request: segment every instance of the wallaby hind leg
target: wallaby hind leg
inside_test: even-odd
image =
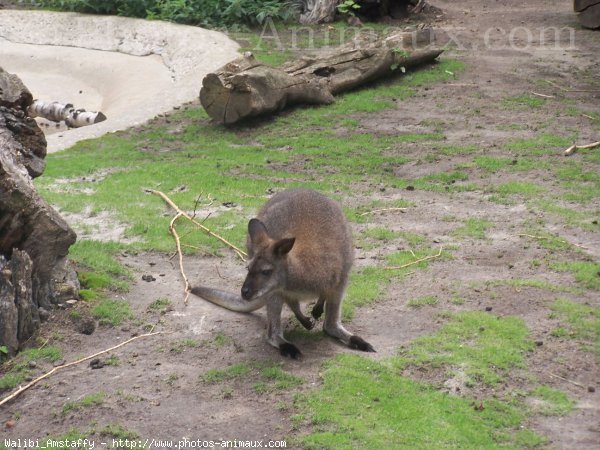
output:
[[[337,292],[326,299],[325,306],[325,315],[324,330],[326,334],[339,339],[351,348],[367,352],[375,352],[375,349],[370,344],[360,337],[352,334],[345,329],[341,323],[341,303],[343,296],[343,291]]]
[[[274,347],[279,349],[281,355],[290,357],[296,359],[302,355],[298,348],[286,340],[283,335],[283,331],[281,325],[281,315],[283,304],[283,300],[278,296],[273,296],[267,300],[267,319],[268,323],[267,330],[267,341]]]
[[[299,302],[296,300],[291,299],[287,299],[286,302],[290,308],[294,313],[296,317],[300,322],[306,329],[311,330],[314,326],[315,322],[308,317],[304,315],[301,309]]]

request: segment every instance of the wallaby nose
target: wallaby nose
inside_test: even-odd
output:
[[[244,285],[241,290],[241,294],[243,299],[248,300],[252,297],[252,291],[250,287],[245,285]]]

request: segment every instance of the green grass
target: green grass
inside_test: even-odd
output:
[[[200,381],[207,384],[222,382],[222,381],[229,380],[247,375],[252,370],[252,366],[248,363],[239,363],[227,367],[223,369],[210,369],[204,373],[199,376]]]
[[[528,337],[528,330],[522,319],[514,317],[500,317],[480,312],[464,312],[449,315],[450,319],[437,333],[414,340],[407,349],[402,350],[398,363],[402,366],[420,366],[444,368],[450,374],[459,367],[473,383],[481,383],[489,385],[495,385],[504,379],[511,369],[525,367],[525,353],[532,349],[534,344]]]
[[[546,156],[556,154],[570,146],[574,142],[574,137],[568,137],[560,136],[548,133],[544,133],[532,138],[519,138],[509,141],[504,147],[514,155],[525,156]]]
[[[532,197],[541,193],[546,189],[536,184],[530,182],[520,181],[510,181],[498,185],[492,191],[501,196],[520,195],[526,197]]]
[[[325,364],[322,387],[298,398],[297,407],[306,412],[297,417],[309,416],[312,426],[312,433],[301,438],[302,445],[310,449],[391,448],[400,449],[423,448],[503,448],[507,445],[515,445],[518,440],[543,441],[530,430],[525,437],[521,428],[525,417],[523,410],[516,405],[493,399],[486,400],[484,409],[477,410],[472,399],[452,396],[438,391],[429,385],[399,376],[397,369],[386,361],[377,361],[352,355],[340,355]]]
[[[564,330],[563,336],[569,336],[582,342],[583,346],[595,352],[596,356],[600,359],[600,308],[577,303],[566,299],[557,299],[551,307],[554,317],[558,317],[564,324],[564,327],[559,327]]]
[[[600,290],[600,263],[588,261],[569,261],[567,262],[559,262],[550,264],[550,268],[557,271],[570,272],[574,275],[576,282],[588,289],[596,290]]]
[[[242,379],[248,383],[252,383],[252,388],[257,394],[261,394],[275,390],[290,390],[296,388],[304,383],[304,379],[283,370],[281,364],[268,361],[254,361],[235,364],[221,369],[210,369],[199,377],[200,382],[207,384],[213,384]],[[233,389],[230,386],[224,389],[228,392],[230,397],[233,393]]]
[[[407,304],[412,307],[419,308],[425,306],[433,306],[438,304],[439,303],[439,299],[437,297],[433,296],[429,295],[431,296],[426,296],[414,298],[409,300]]]
[[[50,449],[55,450],[62,450],[65,448],[64,443],[66,442],[73,443],[80,442],[87,438],[88,438],[88,434],[74,428],[61,435],[50,437],[46,437],[40,440],[40,448]],[[92,446],[86,445],[82,445],[77,448],[86,449],[90,449],[94,447]]]
[[[535,406],[535,412],[538,413],[549,416],[564,416],[573,410],[575,402],[568,397],[566,393],[551,388],[543,385],[535,388],[530,394],[532,396],[542,401]]]
[[[544,199],[534,203],[543,210],[564,220],[566,224],[578,227],[585,230],[597,232],[600,231],[600,226],[597,219],[598,215],[598,210],[593,210],[589,211],[570,208],[557,204],[556,200]]]
[[[134,318],[134,315],[130,305],[126,300],[122,300],[103,298],[99,300],[92,306],[91,311],[92,315],[99,321],[99,324],[103,325],[118,326],[124,321]]]
[[[148,305],[148,310],[151,311],[160,312],[158,313],[165,314],[172,306],[172,301],[168,298],[164,298],[160,297],[162,298],[158,298]]]
[[[29,366],[30,362],[34,362],[38,364],[44,362],[54,363],[62,359],[63,352],[59,347],[53,346],[47,346],[40,348],[31,348],[21,351],[18,355],[2,364],[2,368],[6,368],[5,374],[0,379],[0,390],[10,389],[14,388],[24,381],[29,376],[33,374],[35,369],[33,369]]]
[[[79,400],[75,401],[68,401],[63,405],[62,412],[62,416],[65,416],[72,412],[76,411],[83,408],[88,408],[102,405],[104,401],[105,397],[105,392],[96,392],[98,393],[90,394],[85,396]]]
[[[506,108],[525,107],[536,109],[541,107],[546,104],[546,99],[531,95],[525,94],[506,98],[501,102]]]
[[[493,224],[489,221],[485,219],[479,218],[471,218],[464,221],[464,225],[454,230],[451,234],[457,237],[464,238],[485,239],[487,230],[492,227]]]

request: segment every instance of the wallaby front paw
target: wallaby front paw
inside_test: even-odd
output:
[[[349,346],[350,348],[360,350],[366,352],[376,352],[372,345],[367,342],[360,337],[355,335],[354,335],[350,337]]]
[[[308,330],[312,330],[313,329],[316,322],[307,318],[303,320],[301,320],[301,324]]]
[[[299,351],[297,347],[290,343],[283,343],[279,345],[280,353],[283,356],[289,357],[293,359],[298,359],[302,355],[300,351]]]
[[[313,308],[311,312],[312,317],[316,320],[318,320],[321,316],[323,313],[323,305],[321,304],[316,304]]]

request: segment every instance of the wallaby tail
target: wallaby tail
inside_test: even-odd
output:
[[[196,286],[191,288],[190,292],[212,303],[232,311],[241,312],[252,312],[264,306],[266,302],[266,298],[258,298],[248,301],[245,300],[239,295],[232,294],[228,292],[203,286]]]

